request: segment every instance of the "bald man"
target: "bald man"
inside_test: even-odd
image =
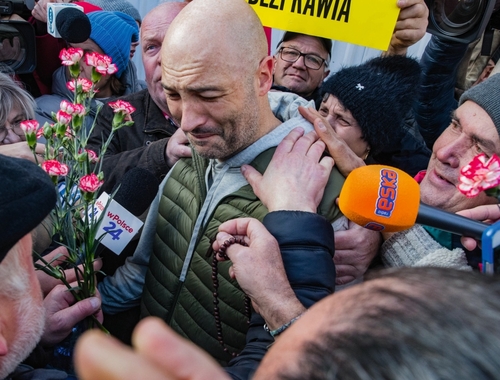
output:
[[[272,341],[271,333],[299,315],[304,309],[333,291],[336,271],[331,260],[332,250],[322,249],[317,260],[307,260],[307,254],[297,241],[293,242],[304,254],[291,264],[292,268],[288,275],[300,282],[301,273],[307,279],[310,273],[316,273],[316,284],[310,288],[291,291],[285,272],[270,274],[266,282],[284,285],[257,297],[266,299],[266,306],[259,309],[262,317],[253,315],[249,325],[249,307],[245,305],[244,294],[228,271],[229,263],[213,264],[211,245],[220,224],[229,219],[248,216],[263,220],[269,212],[282,210],[286,204],[268,205],[259,200],[245,179],[245,164],[251,164],[262,171],[266,168],[275,147],[294,129],[286,146],[290,147],[296,139],[301,141],[300,147],[311,152],[308,158],[319,167],[317,172],[304,170],[305,175],[310,175],[310,184],[321,189],[328,179],[327,196],[311,202],[293,202],[296,211],[314,213],[318,210],[332,223],[341,216],[335,202],[344,181],[330,158],[322,158],[324,145],[313,132],[313,127],[301,117],[282,122],[274,116],[269,105],[268,92],[272,84],[273,57],[267,55],[267,43],[262,25],[252,8],[244,0],[194,0],[183,9],[171,24],[162,46],[162,82],[169,110],[191,145],[193,158],[179,160],[160,186],[160,193],[151,207],[139,245],[132,258],[100,287],[106,312],[119,312],[142,301],[142,316],[154,315],[163,319],[177,331],[204,349],[224,366],[244,348],[246,341],[254,339],[264,343],[255,348],[254,362],[247,367],[247,371],[252,371]],[[302,197],[301,191],[294,194],[296,200]],[[264,319],[269,331],[263,329]],[[279,190],[287,193],[286,185]],[[281,220],[275,226],[284,226]]]

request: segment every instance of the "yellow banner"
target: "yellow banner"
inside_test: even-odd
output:
[[[328,38],[387,51],[400,9],[396,5],[396,0],[247,0],[259,16],[264,26]]]

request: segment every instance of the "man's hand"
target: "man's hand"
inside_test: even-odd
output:
[[[36,273],[42,292],[44,296],[51,292],[53,288],[63,283],[59,280],[45,273],[41,270],[37,270]],[[56,266],[62,264],[67,258],[68,254],[67,247],[62,246],[55,249],[51,252],[43,257],[46,262],[51,263],[52,266]],[[64,275],[67,282],[71,283],[76,281],[76,274],[74,268],[64,270]],[[94,261],[94,270],[97,271],[102,267],[102,262],[101,258]],[[45,264],[39,259],[36,263],[42,266]]]
[[[166,155],[167,164],[171,167],[181,158],[187,157],[191,157],[192,153],[190,148],[188,145],[188,140],[184,132],[179,128],[170,138],[167,144],[165,155]]]
[[[471,209],[468,209],[457,212],[460,215],[472,219],[484,222],[490,224],[494,223],[500,220],[500,204],[490,204],[486,205],[482,205]],[[474,238],[468,237],[462,237],[461,240],[462,245],[468,250],[470,251],[476,248],[478,243]]]
[[[217,252],[224,242],[233,237],[244,239],[248,247],[236,243],[232,245],[225,251],[232,262],[229,272],[232,278],[235,278],[242,289],[251,299],[255,310],[264,318],[271,329],[275,329],[302,313],[305,309],[295,295],[288,280],[284,267],[278,243],[274,237],[270,234],[261,222],[252,218],[241,218],[228,221],[219,226],[219,232],[213,245],[213,249]],[[224,260],[217,254],[218,261]]]
[[[178,335],[159,318],[149,317],[140,322],[135,329],[132,338],[133,349],[123,344],[116,339],[99,331],[88,331],[78,340],[75,349],[75,363],[79,379],[86,380],[107,380],[111,379],[130,380],[142,379],[155,380],[229,380],[228,376],[219,365],[208,354],[192,343]]]
[[[66,286],[62,285],[58,285],[45,297],[43,302],[46,314],[45,329],[41,341],[42,345],[48,346],[52,346],[58,343],[68,336],[74,326],[88,316],[94,315],[102,324],[103,316],[101,309],[101,301],[98,292],[95,297],[91,297],[75,303],[75,299]]]
[[[336,282],[337,285],[343,285],[355,280],[363,276],[372,261],[377,254],[382,241],[380,233],[366,229],[349,220],[349,229],[342,231],[336,231],[334,236],[335,240],[335,250],[334,261],[337,273]]]
[[[398,0],[397,5],[401,10],[391,40],[389,48],[383,55],[405,55],[408,48],[416,43],[425,36],[428,20],[429,11],[424,1],[425,0]]]
[[[316,132],[320,139],[324,142],[329,153],[334,160],[336,168],[346,177],[354,169],[365,165],[364,161],[354,153],[346,143],[338,135],[325,118],[318,113],[315,109],[299,106],[299,112],[304,118],[313,124]]]
[[[314,131],[304,135],[302,128],[296,128],[288,134],[278,146],[263,176],[250,165],[243,165],[241,169],[243,174],[253,189],[255,194],[270,211],[285,210],[305,211],[315,213],[323,195],[325,187],[334,164],[332,157],[322,157],[326,145],[320,140]]]
[[[35,159],[33,153],[29,147],[26,141],[22,141],[12,144],[0,145],[0,153],[7,156],[25,159],[29,160],[35,163]],[[37,156],[38,163],[40,164],[44,162],[43,156],[45,151],[45,145],[37,143],[35,149],[35,153]]]

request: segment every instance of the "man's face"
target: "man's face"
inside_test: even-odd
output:
[[[433,153],[429,162],[426,175],[420,186],[421,201],[430,205],[450,212],[454,212],[475,207],[479,205],[495,202],[495,199],[486,196],[484,192],[473,198],[468,198],[456,188],[459,183],[460,169],[466,165],[478,154],[485,153],[489,158],[493,153],[500,154],[500,138],[492,120],[483,108],[471,101],[465,101],[455,112],[450,125],[436,141],[433,147]]]
[[[207,48],[195,51],[173,49],[163,46],[162,53],[162,82],[170,112],[180,127],[186,134],[192,146],[202,157],[226,160],[258,139],[259,122],[259,114],[257,89],[258,85],[257,70],[253,73],[249,69],[240,68],[233,55],[220,52],[216,49]]]
[[[147,84],[148,90],[153,100],[164,113],[169,113],[165,97],[161,83],[162,68],[161,67],[161,48],[163,40],[167,30],[174,18],[183,7],[175,5],[164,5],[157,9],[154,14],[148,14],[144,19],[141,29],[142,60],[145,72],[145,80]]]
[[[324,63],[318,70],[311,69],[305,66],[304,60],[304,56],[299,57],[297,61],[293,63],[284,61],[277,52],[275,56],[274,77],[274,84],[286,87],[295,93],[305,97],[313,93],[315,89],[319,87],[329,72]],[[318,38],[310,36],[300,35],[293,39],[282,43],[280,47],[293,48],[305,54],[307,53],[314,54],[326,60],[328,55],[323,46]]]
[[[31,236],[29,234],[19,241],[19,251],[15,252],[10,251],[4,260],[9,260],[9,254],[17,254],[21,255],[20,259],[21,267],[15,269],[24,272],[20,277],[26,283],[26,289],[20,297],[8,297],[0,295],[0,310],[2,310],[0,317],[0,339],[3,339],[6,344],[6,351],[0,349],[0,378],[4,378],[9,374],[27,357],[37,344],[43,332],[45,322],[44,317],[44,308],[42,302],[42,296],[40,286],[34,271],[34,267],[31,254],[32,247]]]

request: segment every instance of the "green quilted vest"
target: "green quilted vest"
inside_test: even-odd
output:
[[[184,283],[179,278],[182,270],[197,217],[200,211],[206,195],[205,177],[208,161],[194,154],[193,159],[181,159],[172,171],[163,191],[160,202],[156,233],[144,287],[142,302],[142,316],[154,315],[163,319],[177,332],[205,350],[224,366],[232,358],[218,342],[213,307],[212,257],[206,255],[211,252],[211,244],[217,233],[219,225],[228,220],[241,217],[253,217],[262,220],[268,211],[257,198],[249,185],[224,198],[219,204],[205,229],[198,234],[199,238]],[[230,352],[239,352],[244,347],[247,328],[247,319],[244,309],[244,295],[237,283],[228,276],[229,262],[219,263],[219,306],[223,338],[226,346]],[[344,179],[334,168],[322,203],[318,211],[332,221],[341,215],[335,203]],[[260,173],[264,171],[274,152],[274,148],[260,154],[252,164]]]

